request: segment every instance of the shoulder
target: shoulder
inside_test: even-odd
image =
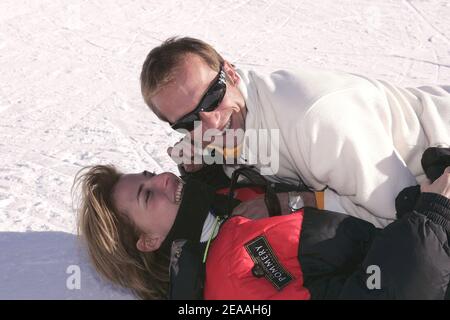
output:
[[[334,112],[338,105],[346,105],[350,102],[355,101],[366,101],[372,97],[380,97],[380,90],[367,78],[355,74],[332,70],[326,70],[308,67],[297,68],[263,72],[247,71],[242,71],[241,74],[250,101],[254,102],[262,106],[269,105],[290,109],[294,113],[299,114],[314,109],[320,110],[327,109],[327,112]]]

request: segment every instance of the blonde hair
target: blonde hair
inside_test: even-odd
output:
[[[144,62],[140,76],[141,88],[141,92],[145,102],[156,115],[162,120],[168,122],[167,120],[151,102],[151,98],[164,86],[171,82],[173,77],[173,72],[187,54],[194,54],[202,58],[211,69],[218,72],[224,61],[223,57],[209,44],[201,40],[188,37],[171,37],[166,40],[160,45],[152,49],[147,56]]]
[[[72,194],[81,188],[81,199],[78,210],[78,234],[86,243],[90,259],[97,271],[105,278],[115,284],[131,289],[135,295],[143,299],[167,299],[169,280],[169,260],[168,253],[161,250],[144,253],[139,251],[136,247],[136,243],[139,237],[139,232],[126,217],[118,211],[112,198],[115,186],[122,175],[113,165],[99,165],[84,168],[77,173],[72,189]]]

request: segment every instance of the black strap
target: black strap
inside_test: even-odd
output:
[[[253,184],[261,187],[264,189],[265,195],[264,200],[270,216],[277,216],[281,214],[281,207],[278,198],[274,189],[270,183],[264,177],[254,170],[248,167],[242,167],[234,171],[231,178],[231,182],[228,195],[228,202],[229,204],[228,211],[231,215],[231,206],[233,202],[234,196],[234,192],[236,189],[238,182],[238,178],[243,175],[249,182]]]

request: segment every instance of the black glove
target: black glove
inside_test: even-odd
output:
[[[429,147],[424,152],[421,161],[422,166],[427,177],[432,182],[442,175],[446,167],[450,166],[450,148]],[[398,219],[400,218],[405,214],[412,211],[415,207],[420,194],[420,185],[404,188],[396,198],[395,205]]]
[[[441,148],[433,147],[425,150],[425,151],[422,157],[421,163],[424,170],[428,179],[433,182],[442,175],[446,167],[450,166],[450,148]]]

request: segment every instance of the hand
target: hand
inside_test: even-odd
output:
[[[441,195],[450,199],[450,167],[447,167],[442,175],[432,183],[431,183],[427,180],[421,184],[421,192],[425,192],[436,193]]]
[[[185,171],[189,173],[198,171],[203,168],[204,164],[202,163],[198,164],[190,163],[179,163],[179,160],[177,160],[177,157],[181,157],[183,156],[173,154],[175,146],[177,145],[174,145],[174,147],[169,147],[167,150],[168,155],[178,164],[182,166]]]
[[[185,136],[172,147],[167,148],[168,155],[174,160],[177,165],[182,165],[186,172],[194,172],[203,168],[205,159],[204,154],[206,149],[206,155],[212,157],[207,163],[210,164],[211,160],[217,163],[218,157],[222,160],[223,152],[213,154],[211,151],[218,148],[214,143],[216,139],[216,136],[210,134],[216,134],[212,131],[206,135],[206,127],[202,125],[196,127],[192,132],[186,132]],[[219,144],[220,149],[223,148]]]
[[[203,168],[204,164],[203,165],[202,149],[195,145],[192,139],[192,135],[187,134],[179,141],[172,147],[168,147],[167,151],[168,154],[177,164],[182,166],[186,172],[194,172],[198,171]]]

